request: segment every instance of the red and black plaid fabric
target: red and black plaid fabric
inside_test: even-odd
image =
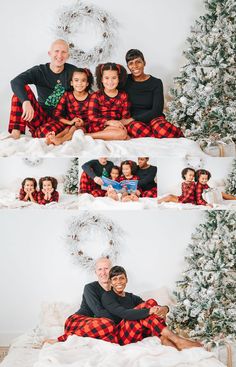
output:
[[[88,131],[88,109],[90,96],[89,96],[83,101],[78,101],[75,97],[73,93],[74,92],[65,92],[59,101],[57,106],[54,111],[53,114],[58,121],[60,118],[64,118],[72,121],[75,117],[80,118],[84,121],[85,125],[85,130]]]
[[[137,121],[133,121],[128,125],[126,126],[129,136],[133,138],[147,137],[164,138],[177,138],[184,137],[183,133],[182,133],[181,129],[175,126],[166,120],[164,116],[161,116],[151,120],[150,124],[146,124],[142,122]]]
[[[59,198],[59,194],[58,191],[54,191],[52,192],[50,200],[45,200],[44,196],[46,195],[41,191],[39,191],[38,194],[38,204],[45,205],[52,202],[58,202]]]
[[[182,185],[182,192],[181,196],[178,197],[178,202],[183,203],[187,203],[196,204],[195,192],[196,188],[195,186],[195,182],[194,181],[190,183],[183,182]]]
[[[97,91],[92,94],[90,98],[88,111],[89,129],[89,133],[101,131],[105,128],[104,123],[109,120],[118,120],[130,118],[128,97],[125,92],[118,92],[117,96],[112,98],[107,96],[106,94],[101,91]]]
[[[202,198],[202,195],[203,191],[209,189],[209,188],[208,184],[204,184],[204,185],[199,182],[197,182],[196,187],[196,204],[199,205],[205,205],[209,204]]]
[[[103,197],[106,195],[106,191],[101,189],[101,187],[97,184],[95,183],[93,179],[88,176],[87,173],[83,172],[82,173],[80,179],[80,189],[79,193],[88,193],[94,196],[95,197]]]
[[[29,122],[22,119],[22,103],[16,95],[13,95],[11,104],[11,108],[9,126],[8,131],[10,132],[14,129],[18,130],[24,134],[27,125],[33,137],[41,138],[46,136],[49,132],[53,131],[57,134],[65,129],[66,125],[58,121],[54,121],[43,109],[39,104],[35,97],[34,93],[28,85],[26,85],[25,88],[29,100],[34,110],[34,115],[33,119]]]
[[[157,196],[157,187],[153,187],[152,189],[148,190],[142,191],[141,197],[143,197],[156,198]]]
[[[95,318],[77,314],[73,314],[66,320],[65,325],[65,331],[62,336],[58,337],[58,341],[63,342],[67,340],[68,336],[75,335],[85,337],[89,337],[99,339],[113,343],[117,343],[117,339],[115,333],[116,326],[114,321],[104,317],[100,318]]]
[[[119,345],[125,345],[137,342],[143,339],[148,336],[156,336],[160,337],[162,331],[166,326],[165,319],[161,318],[153,314],[142,320],[123,320],[117,325],[116,332],[117,337]],[[150,308],[158,305],[154,299],[150,299],[138,305],[135,309]]]
[[[26,193],[23,188],[21,188],[19,194],[19,200],[24,201],[24,199],[26,195]],[[38,194],[39,193],[35,190],[32,194],[33,199],[37,202]],[[28,201],[30,201],[30,198],[28,198]]]

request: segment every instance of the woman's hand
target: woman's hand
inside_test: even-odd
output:
[[[169,312],[169,308],[166,306],[158,306],[158,308],[156,312],[155,313],[156,315],[162,318],[166,318],[167,313]]]

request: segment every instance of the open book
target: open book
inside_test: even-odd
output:
[[[115,191],[118,192],[129,192],[127,193],[135,192],[137,189],[138,184],[138,180],[126,180],[119,182],[112,180],[106,177],[102,176],[103,183],[104,183],[101,188],[106,191],[109,186],[112,186]]]

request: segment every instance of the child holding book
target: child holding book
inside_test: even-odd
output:
[[[122,174],[120,178],[119,177],[119,182],[121,182],[127,180],[139,180],[139,178],[135,173],[137,169],[137,166],[135,162],[128,160],[121,162],[121,170]],[[122,194],[121,201],[125,202],[130,201],[138,201],[142,191],[140,187],[136,190],[137,191],[131,192],[124,191]]]
[[[39,179],[39,186],[40,190],[38,193],[38,203],[42,205],[44,205],[53,202],[58,202],[59,198],[59,194],[57,190],[56,192],[58,182],[57,181],[54,177],[46,176]]]
[[[19,200],[24,201],[30,201],[36,203],[37,203],[38,192],[37,191],[37,183],[35,179],[36,178],[28,177],[24,179],[21,185],[22,186],[19,193]]]

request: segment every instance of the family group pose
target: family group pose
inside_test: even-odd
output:
[[[121,345],[125,345],[140,341],[149,336],[158,336],[163,345],[175,347],[178,351],[186,348],[199,347],[203,346],[198,341],[194,341],[180,337],[169,329],[166,324],[166,316],[169,310],[168,306],[159,306],[156,300],[152,299],[145,301],[138,296],[125,291],[126,286],[128,279],[125,269],[120,266],[112,266],[111,261],[106,258],[101,258],[96,261],[95,272],[98,280],[86,285],[84,289],[81,306],[79,310],[74,314],[68,317],[65,323],[64,334],[55,339],[48,339],[44,342],[53,344],[66,341],[69,336],[74,335],[85,337],[90,337]]]
[[[35,66],[20,74],[11,81],[11,86],[14,94],[12,100],[9,127],[9,131],[14,139],[18,139],[27,127],[34,138],[45,138],[45,143],[57,145],[72,139],[74,132],[78,129],[95,139],[112,140],[126,140],[132,138],[146,137],[163,138],[179,138],[184,136],[180,129],[167,121],[163,112],[164,101],[163,92],[163,86],[161,80],[145,73],[145,60],[142,52],[136,49],[129,50],[126,55],[126,63],[130,72],[128,76],[125,68],[121,65],[109,62],[97,66],[95,74],[98,90],[92,93],[93,76],[90,70],[86,68],[79,68],[66,62],[69,57],[69,46],[64,40],[58,39],[52,43],[49,52],[50,62]],[[34,85],[37,91],[38,100],[35,96],[29,85]]]
[[[211,173],[207,170],[204,169],[200,169],[196,171],[192,168],[187,167],[182,170],[181,175],[184,181],[181,186],[182,190],[182,194],[179,196],[173,195],[171,194],[165,197],[158,200],[159,205],[163,202],[170,202],[186,204],[187,203],[198,205],[202,205],[207,206],[211,208],[214,206],[208,203],[204,200],[203,195],[204,190],[207,190],[211,187],[207,184],[211,177]],[[225,200],[236,200],[236,196],[222,192],[222,198]]]
[[[139,197],[148,197],[157,198],[157,185],[155,181],[157,171],[157,167],[149,164],[149,157],[138,157],[138,163],[131,160],[125,160],[120,163],[120,166],[114,165],[114,163],[103,156],[102,158],[91,160],[82,165],[82,169],[83,171],[80,178],[80,194],[88,193],[96,197],[109,197],[117,201],[119,200],[124,201],[135,201],[139,200]],[[137,189],[133,190],[125,190],[125,185],[120,193],[111,185],[109,185],[106,190],[103,186],[104,184],[104,178],[108,178],[113,181],[118,182],[137,181]]]
[[[42,205],[45,205],[52,202],[58,202],[59,200],[59,194],[57,190],[56,192],[58,182],[57,182],[56,178],[50,176],[46,176],[39,179],[39,192],[37,189],[37,183],[36,179],[32,177],[28,177],[23,180],[19,194],[19,200],[27,202],[28,201]]]

